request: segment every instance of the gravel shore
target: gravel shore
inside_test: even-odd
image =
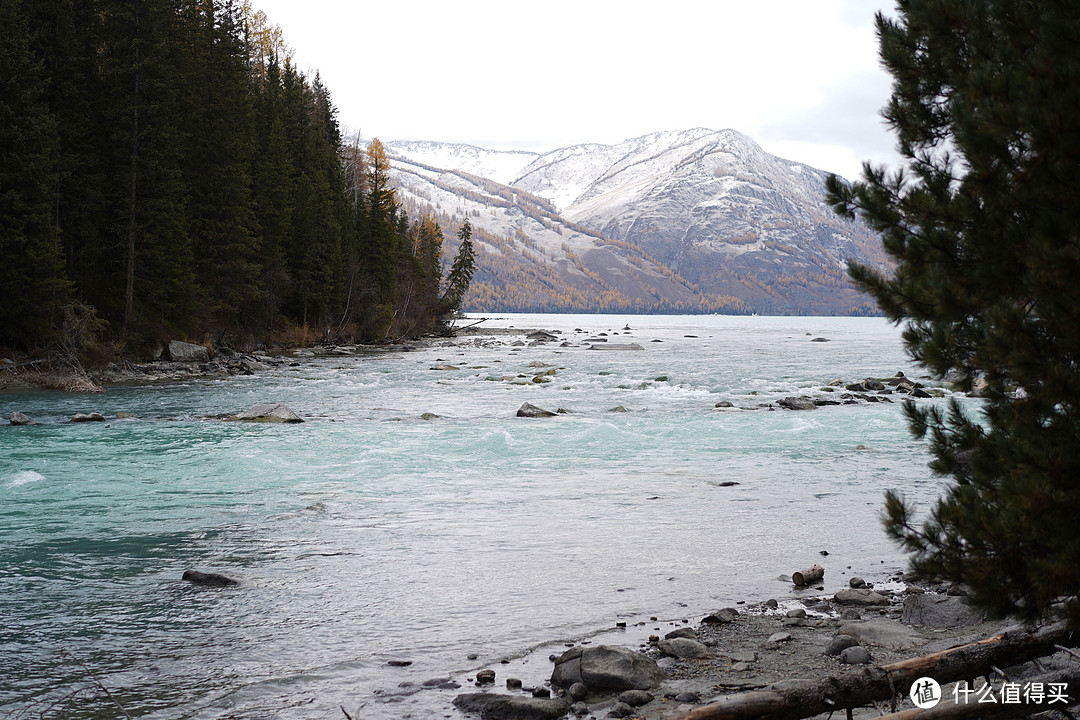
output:
[[[473,693],[477,690],[522,698],[523,705],[504,712],[499,707],[481,716],[489,720],[556,716],[531,713],[534,706],[539,713],[547,697],[561,698],[573,707],[565,716],[594,719],[627,717],[642,720],[670,720],[734,693],[775,689],[805,681],[818,681],[855,672],[867,665],[884,665],[953,648],[1021,627],[1012,621],[984,619],[966,605],[959,591],[943,586],[920,586],[894,577],[875,586],[861,584],[825,595],[823,585],[788,597],[717,610],[698,620],[638,623],[624,639],[647,632],[649,638],[633,646],[623,643],[623,647],[652,659],[667,675],[660,685],[643,692],[576,692],[545,682],[543,686],[518,688],[518,681],[504,679],[509,668],[494,666],[499,676],[494,684],[467,679],[478,686],[457,691]],[[856,709],[852,717],[874,718],[890,711],[888,700],[879,705]],[[1080,661],[1061,652],[1043,663],[1068,664]],[[916,709],[908,698],[896,704],[895,710]],[[585,647],[610,641],[599,639],[581,643]]]

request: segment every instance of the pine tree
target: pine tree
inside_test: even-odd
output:
[[[369,144],[367,154],[367,196],[360,231],[360,241],[363,255],[366,259],[377,290],[377,303],[391,304],[395,292],[396,274],[401,242],[398,232],[398,216],[399,210],[395,190],[391,187],[389,178],[390,166],[383,144],[376,138]]]
[[[291,290],[286,258],[286,251],[292,232],[294,170],[289,157],[289,146],[284,109],[281,71],[276,55],[271,55],[255,84],[254,106],[255,110],[254,151],[251,170],[254,223],[259,239],[259,284],[263,301],[255,319],[255,324],[266,329],[272,325]]]
[[[1051,612],[1058,598],[1067,597],[1063,612],[1080,624],[1080,420],[1080,103],[1080,17],[1073,3],[1014,0],[899,0],[897,20],[877,15],[881,60],[894,78],[893,95],[883,114],[898,137],[906,168],[893,174],[866,164],[863,181],[848,187],[834,177],[828,184],[830,202],[844,216],[862,215],[880,235],[897,268],[889,277],[855,266],[851,275],[876,298],[890,320],[905,322],[904,341],[912,357],[940,376],[958,370],[968,388],[977,380],[985,385],[985,406],[971,415],[954,401],[946,410],[905,406],[914,434],[931,437],[932,470],[953,480],[921,528],[914,525],[914,509],[895,491],[886,497],[887,531],[912,553],[912,566],[922,574],[966,583],[976,604],[998,614],[1018,614],[1031,620]]]
[[[199,0],[189,12],[189,21],[193,29],[191,89],[193,95],[189,147],[185,171],[191,195],[189,214],[198,281],[209,297],[211,314],[215,326],[234,327],[242,324],[257,298],[258,241],[253,231],[255,224],[251,198],[251,166],[253,122],[249,68],[237,8],[230,2],[216,3],[211,0]]]
[[[446,286],[441,299],[441,309],[443,314],[455,313],[460,309],[462,300],[467,291],[473,275],[476,271],[475,254],[471,239],[472,231],[471,224],[466,220],[459,231],[460,245],[447,278]]]
[[[425,314],[432,320],[437,319],[440,287],[441,283],[442,230],[429,212],[420,222],[416,230],[413,251],[413,255],[417,269],[418,297],[419,304]]]

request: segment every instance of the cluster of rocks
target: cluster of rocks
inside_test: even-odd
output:
[[[171,359],[162,359],[151,362],[130,364],[124,367],[111,363],[93,376],[96,381],[107,383],[134,382],[163,382],[201,378],[213,379],[254,374],[271,368],[290,364],[290,359],[283,357],[272,357],[259,354],[220,352],[209,358],[207,349],[200,345],[203,353],[191,353],[189,357],[198,359],[174,359],[185,355],[173,355]]]
[[[361,345],[325,345],[268,352],[235,352],[227,348],[219,348],[215,353],[203,345],[174,340],[161,350],[156,359],[150,362],[124,364],[111,363],[93,374],[93,379],[100,383],[132,383],[181,381],[199,378],[208,379],[250,375],[276,367],[299,366],[301,360],[317,358],[350,357],[382,352],[401,352],[417,349],[416,345],[365,346]]]
[[[813,396],[805,395],[785,397],[775,403],[781,408],[791,410],[812,410],[823,406],[850,405],[864,403],[893,402],[890,396],[898,394],[913,398],[925,399],[944,396],[945,392],[939,388],[927,388],[924,384],[907,378],[903,372],[899,372],[892,378],[875,378],[869,377],[857,382],[847,383],[841,379],[834,380],[826,386],[821,388],[822,395]],[[723,404],[717,403],[717,408],[732,407],[730,403]],[[839,396],[831,395],[842,389]],[[772,408],[772,404],[759,407]]]
[[[304,422],[303,418],[287,406],[281,403],[267,403],[257,405],[245,411],[232,415],[219,418],[227,421],[265,423],[299,423]],[[106,416],[100,412],[76,413],[69,422],[75,423],[106,422]],[[9,421],[12,426],[28,426],[41,424],[23,413],[17,411],[10,414]],[[116,419],[126,419],[135,417],[129,414],[121,412],[116,414]]]
[[[70,422],[75,423],[100,422],[106,422],[106,417],[101,413],[96,411],[87,413],[77,413],[71,417]],[[24,413],[16,411],[10,414],[9,419],[10,426],[32,426],[41,424]]]
[[[246,411],[224,418],[226,422],[283,423],[288,424],[304,422],[303,418],[287,406],[281,403],[268,403],[254,406]]]
[[[518,409],[516,413],[517,417],[531,418],[552,417],[563,414],[573,414],[573,411],[561,407],[554,411],[547,410],[539,407],[528,402],[524,402]],[[628,412],[627,408],[621,404],[608,409],[606,412],[611,413],[624,413]]]

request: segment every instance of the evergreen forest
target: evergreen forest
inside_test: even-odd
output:
[[[227,0],[0,0],[0,346],[23,351],[75,344],[84,353],[143,355],[177,337],[213,346],[350,339],[380,342],[432,330],[459,305],[474,270],[468,222],[459,225],[457,258],[443,279],[442,229],[431,216],[409,218],[389,184],[386,151],[377,139],[365,146],[343,138],[329,89],[292,65],[280,30],[247,3]]]

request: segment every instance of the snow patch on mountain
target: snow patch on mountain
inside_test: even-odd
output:
[[[434,142],[428,141],[391,141],[385,146],[392,154],[411,161],[446,170],[458,170],[492,180],[505,185],[511,184],[538,155],[532,152],[520,151],[489,150],[471,145]]]

